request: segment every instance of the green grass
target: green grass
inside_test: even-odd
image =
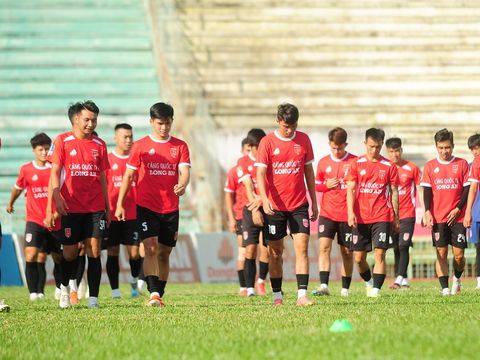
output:
[[[316,305],[306,308],[295,307],[295,283],[286,283],[286,305],[273,308],[270,296],[247,298],[235,295],[236,286],[232,284],[202,285],[167,285],[166,308],[148,308],[144,306],[145,298],[113,300],[107,297],[110,293],[108,286],[102,286],[100,302],[102,308],[93,310],[87,308],[84,300],[76,308],[61,310],[53,299],[53,287],[47,289],[47,300],[29,304],[26,288],[0,288],[0,298],[5,298],[12,309],[10,313],[0,313],[0,359],[17,359],[21,358],[42,359],[66,358],[115,359],[253,359],[403,359],[407,358],[430,359],[472,359],[478,356],[479,303],[480,293],[475,291],[473,282],[465,282],[462,294],[446,298],[440,296],[437,281],[414,283],[410,291],[392,291],[385,288],[380,299],[365,298],[363,283],[352,283],[352,296],[342,299],[338,294],[340,284],[331,283],[332,297],[315,298]],[[353,325],[353,332],[336,334],[328,331],[335,319],[348,319]],[[128,289],[125,285],[121,290],[127,295]]]

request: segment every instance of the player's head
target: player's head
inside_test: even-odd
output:
[[[50,147],[52,142],[49,136],[42,132],[36,134],[30,139],[30,143],[32,148],[32,152],[34,153],[35,159],[41,162],[46,162],[47,158],[48,151]]]
[[[247,140],[250,147],[251,152],[255,155],[256,155],[257,150],[261,140],[266,134],[263,129],[256,128],[252,128],[247,134]]]
[[[151,106],[150,111],[150,121],[154,134],[160,139],[164,140],[168,138],[173,121],[174,115],[174,110],[172,106],[163,102],[159,102]]]
[[[328,136],[330,149],[332,154],[335,158],[340,159],[345,155],[346,151],[345,149],[348,144],[347,141],[347,133],[342,127],[337,127],[329,131]]]
[[[387,139],[385,143],[387,149],[387,153],[389,158],[393,163],[398,164],[402,159],[402,155],[403,151],[402,146],[402,141],[400,138],[396,137],[392,137],[392,138]]]
[[[250,145],[248,144],[248,140],[247,138],[243,138],[241,144],[241,151],[242,155],[247,155],[250,151]]]
[[[476,133],[477,134],[471,135],[468,139],[468,146],[472,153],[475,157],[479,155],[480,155],[480,134]]]
[[[116,146],[117,150],[119,150],[123,153],[128,153],[133,143],[133,135],[132,126],[126,123],[120,123],[115,126],[115,132],[114,139]]]
[[[365,142],[367,154],[368,158],[376,158],[380,155],[381,147],[382,149],[385,133],[382,129],[376,128],[369,128],[365,134]]]
[[[99,112],[99,109],[95,103],[91,100],[87,100],[87,101],[71,104],[68,110],[68,116],[73,128],[77,130],[81,134],[87,136],[91,136],[97,125],[97,120]]]
[[[454,143],[453,132],[445,128],[440,130],[435,134],[434,138],[438,155],[440,160],[447,161],[451,159],[454,147]]]
[[[298,125],[299,112],[297,107],[295,105],[287,103],[283,103],[278,106],[277,111],[277,122],[279,126],[278,130],[281,136],[289,138],[292,137],[295,132]]]

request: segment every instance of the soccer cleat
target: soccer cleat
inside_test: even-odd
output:
[[[59,288],[55,288],[54,297],[55,300],[60,300],[60,298],[61,290]]]
[[[451,295],[455,295],[460,293],[462,288],[461,281],[459,278],[457,281],[456,279],[453,283],[451,291]]]
[[[239,291],[239,295],[242,296],[247,296],[247,289],[245,288],[242,289],[242,287]]]
[[[78,299],[87,298],[88,298],[87,293],[86,295],[87,290],[87,286],[86,281],[82,279],[79,286],[78,287]]]
[[[402,285],[401,289],[404,290],[410,290],[410,285],[409,284],[405,284],[403,285]]]
[[[476,290],[480,290],[480,284],[476,286],[475,289]]]
[[[400,289],[401,287],[401,285],[396,283],[394,283],[390,285],[389,288],[389,289],[396,290]]]
[[[112,292],[112,298],[115,299],[121,299],[121,294],[119,289],[113,289]]]
[[[367,284],[366,285],[366,294],[368,298],[373,290],[373,285]]]
[[[63,293],[60,295],[59,306],[59,307],[63,309],[67,308],[71,306],[70,299],[70,295],[67,293]]]
[[[9,312],[10,310],[10,306],[4,303],[4,299],[0,300],[0,312]]]
[[[36,301],[38,298],[38,294],[36,293],[30,293],[29,296],[29,300],[32,302]]]
[[[376,298],[380,296],[380,290],[375,288],[370,288],[372,289],[368,292],[367,297]]]
[[[321,286],[317,289],[312,291],[312,295],[317,296],[329,296],[330,294],[329,288],[325,286]]]
[[[45,297],[43,293],[37,293],[37,299],[39,300],[43,300]]]
[[[445,288],[441,290],[442,297],[443,296],[450,296],[450,290],[447,288]]]
[[[283,299],[275,299],[273,303],[274,306],[279,306],[283,305]]]
[[[299,306],[309,306],[315,304],[305,296],[301,296],[301,297],[297,299],[296,305]]]
[[[72,305],[77,305],[78,303],[78,295],[77,291],[70,291],[69,298],[69,303]]]
[[[139,293],[138,289],[131,288],[131,298],[138,298],[140,294]]]
[[[93,309],[95,309],[99,308],[98,299],[95,297],[91,297],[90,299],[89,297],[89,301],[88,308]]]
[[[165,305],[163,302],[162,298],[157,295],[151,295],[148,301],[147,302],[147,306],[154,307],[165,307]]]
[[[343,288],[342,287],[340,294],[343,297],[348,297],[349,295],[349,289]]]
[[[256,287],[256,291],[257,295],[263,296],[266,295],[265,283],[262,282],[262,283],[257,282]]]

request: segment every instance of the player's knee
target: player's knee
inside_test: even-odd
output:
[[[168,262],[169,260],[170,252],[162,251],[160,251],[158,255],[158,258],[159,262]]]
[[[119,256],[119,246],[111,246],[113,247],[108,247],[108,248],[107,252],[108,256]]]
[[[458,253],[460,254],[454,254],[454,261],[457,263],[461,263],[463,262],[465,258],[464,259],[464,254],[462,253]]]
[[[238,252],[237,261],[244,261],[245,259],[245,248],[241,247],[238,247]]]

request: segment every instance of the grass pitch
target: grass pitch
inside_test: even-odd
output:
[[[462,294],[450,297],[440,297],[438,281],[414,283],[410,291],[391,291],[385,285],[380,298],[366,298],[363,283],[352,283],[352,296],[345,298],[339,297],[340,283],[331,283],[332,296],[314,298],[316,305],[305,308],[295,306],[296,291],[294,282],[285,285],[285,306],[273,307],[271,296],[250,298],[240,297],[234,293],[238,288],[233,284],[206,285],[202,284],[180,285],[168,284],[165,298],[166,308],[148,308],[144,306],[146,298],[130,299],[127,285],[122,287],[123,299],[115,300],[109,298],[110,288],[104,285],[101,289],[100,309],[92,310],[87,308],[85,300],[72,309],[61,310],[53,298],[53,287],[47,287],[46,301],[29,303],[26,288],[0,288],[0,298],[5,298],[12,309],[9,313],[0,313],[0,359],[52,359],[59,358],[80,359],[271,359],[473,359],[479,357],[478,331],[480,324],[480,291],[474,289],[474,282],[465,281]],[[353,331],[346,333],[331,333],[328,328],[337,319],[347,319],[353,324]]]

